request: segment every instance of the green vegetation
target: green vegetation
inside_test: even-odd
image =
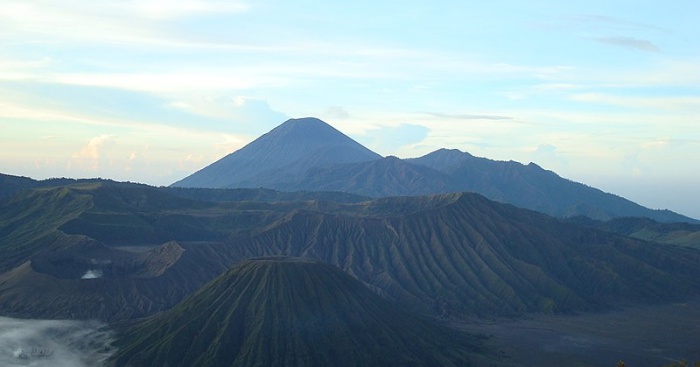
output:
[[[64,235],[56,231],[60,226],[77,217],[92,206],[91,196],[78,189],[67,187],[52,189],[41,189],[21,194],[0,203],[0,251],[3,255],[0,259],[0,274],[20,264],[36,254],[67,247],[81,239]]]
[[[618,218],[600,224],[599,228],[616,233],[643,240],[666,244],[693,247],[700,249],[700,225],[684,223],[660,223],[649,219],[641,218]]]
[[[123,347],[113,359],[114,366],[140,366],[151,365],[184,366],[465,366],[471,365],[480,348],[478,339],[442,326],[423,318],[407,314],[382,299],[351,277],[330,265],[298,259],[269,258],[242,262],[169,311],[125,329],[117,343]]]
[[[291,256],[315,259],[337,266],[390,299],[415,312],[445,318],[475,316],[519,316],[526,312],[560,313],[618,307],[639,302],[666,302],[697,293],[700,286],[700,253],[694,249],[658,245],[571,224],[538,213],[492,202],[478,195],[462,193],[421,197],[386,198],[356,203],[338,203],[315,200],[272,202],[207,202],[171,195],[170,190],[125,183],[89,182],[62,187],[29,191],[0,203],[0,248],[6,256],[0,258],[0,309],[23,317],[81,317],[115,320],[138,317],[168,308],[240,260],[264,256]],[[78,278],[88,270],[101,270],[104,278],[85,281]],[[181,250],[177,256],[158,246],[174,241]],[[153,258],[148,261],[132,253],[136,251]],[[45,289],[63,289],[63,295]],[[52,296],[62,299],[60,304],[53,303]]]
[[[700,271],[695,265],[699,255],[697,251],[657,246],[602,232],[565,224],[541,214],[491,202],[471,193],[423,198],[397,198],[383,199],[333,212],[300,211],[255,236],[241,239],[233,249],[241,258],[278,254],[312,257],[337,265],[366,283],[381,289],[393,298],[422,312],[444,316],[487,315],[515,316],[527,312],[562,312],[600,309],[632,302],[659,302],[698,291],[697,281],[686,276]]]

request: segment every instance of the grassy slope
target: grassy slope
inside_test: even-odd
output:
[[[227,256],[220,243],[233,234],[244,233],[276,220],[285,212],[301,205],[317,206],[316,202],[288,203],[214,203],[192,200],[171,195],[167,191],[140,185],[108,182],[74,184],[64,187],[38,189],[25,192],[0,204],[0,249],[4,255],[0,259],[0,311],[9,315],[25,317],[119,320],[145,316],[172,306],[185,296],[230,267],[234,260]],[[174,263],[161,256],[150,262],[137,258],[161,251],[162,247],[137,254],[117,250],[114,246],[140,247],[142,251],[175,240],[185,249]],[[81,280],[80,276],[90,269],[101,269],[105,275],[99,279]]]
[[[0,205],[0,249],[4,255],[0,258],[0,273],[19,265],[38,253],[67,247],[81,239],[65,235],[57,231],[57,228],[88,210],[92,205],[91,196],[80,187],[76,188],[63,187],[56,189],[41,189],[23,193],[4,201]]]
[[[665,244],[693,247],[700,249],[700,225],[696,225],[684,223],[661,223],[642,218],[617,218],[601,224],[599,228],[616,233],[644,240]]]
[[[264,259],[243,262],[212,282],[171,310],[130,328],[122,334],[121,343],[123,347],[114,360],[115,366],[167,365],[172,366],[467,366],[476,346],[475,339],[398,310],[346,274],[329,265],[314,262],[294,260]]]
[[[450,200],[403,215],[373,216],[366,213],[363,217],[304,211],[297,212],[279,224],[251,238],[239,238],[234,249],[242,257],[264,256],[277,254],[315,258],[334,264],[403,303],[416,306],[422,311],[444,315],[485,314],[514,315],[527,311],[547,312],[602,308],[629,302],[658,302],[698,291],[698,284],[694,277],[700,275],[695,263],[699,258],[698,252],[687,249],[660,247],[607,233],[564,224],[544,215],[490,202],[476,194],[447,195]],[[406,208],[420,208],[419,204],[401,203]],[[391,209],[373,208],[382,214],[391,213]],[[395,208],[397,204],[389,200],[383,204]],[[402,198],[396,202],[419,200]]]
[[[342,204],[313,201],[273,203],[238,202],[210,203],[175,197],[160,190],[139,185],[98,183],[37,190],[4,202],[0,217],[0,245],[5,254],[0,261],[6,271],[31,259],[46,258],[53,269],[83,243],[138,246],[158,245],[175,239],[184,249],[183,256],[161,276],[149,280],[103,279],[93,282],[104,286],[90,288],[78,280],[45,278],[42,283],[54,283],[59,288],[82,294],[88,292],[97,305],[93,315],[82,313],[79,317],[124,318],[147,314],[167,307],[232,265],[237,260],[252,257],[278,255],[314,258],[337,265],[377,291],[416,311],[445,317],[471,315],[518,315],[527,311],[554,312],[604,308],[630,302],[655,302],[673,299],[698,291],[698,251],[667,246],[661,247],[604,232],[562,223],[544,215],[489,201],[475,194],[457,194],[415,198],[388,198],[355,204]],[[0,301],[5,309],[28,310],[44,316],[74,317],[74,312],[57,314],[48,298],[53,294],[40,292],[28,273],[24,282],[5,273],[0,280],[6,286],[13,284],[16,297],[9,302],[6,291]],[[69,304],[69,296],[60,308],[80,310],[80,304]],[[104,291],[115,297],[101,297]]]

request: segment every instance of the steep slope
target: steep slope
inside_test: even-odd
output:
[[[475,338],[440,326],[427,320],[406,314],[380,298],[351,277],[330,265],[298,259],[269,258],[246,261],[236,266],[169,311],[128,328],[122,334],[118,344],[123,346],[113,359],[114,366],[381,366],[468,366],[476,348]]]
[[[148,315],[169,307],[240,260],[260,256],[295,256],[317,259],[338,266],[376,291],[418,312],[445,317],[475,315],[519,315],[527,311],[552,312],[607,308],[640,302],[663,302],[696,294],[700,285],[699,252],[693,249],[659,245],[562,222],[542,214],[490,201],[476,194],[463,193],[420,197],[392,197],[351,204],[315,200],[271,202],[203,202],[170,195],[168,190],[132,184],[94,183],[28,191],[0,204],[0,312],[23,317],[97,318],[103,320],[121,320]],[[90,270],[103,274],[98,279],[82,279]]]
[[[246,232],[277,220],[294,204],[235,203],[217,204],[190,200],[170,195],[164,190],[133,184],[102,182],[26,191],[0,204],[0,285],[0,313],[27,318],[60,318],[97,319],[108,321],[142,317],[168,308],[228,268],[233,260],[214,249],[234,233]]]
[[[185,249],[174,242],[137,252],[120,250],[102,245],[93,240],[83,238],[68,249],[44,253],[5,273],[0,275],[0,313],[5,315],[34,318],[97,319],[108,321],[120,320],[146,316],[170,306],[219,273],[215,272],[203,277],[201,271],[188,273],[193,265],[190,260],[194,258],[191,254],[182,261]]]
[[[219,202],[245,201],[266,202],[287,202],[296,201],[319,200],[340,203],[355,203],[369,200],[372,198],[343,192],[313,191],[300,191],[288,192],[262,188],[234,189],[183,188],[181,187],[168,187],[161,190],[173,195],[190,199],[197,200]]]
[[[441,149],[419,158],[400,160],[392,156],[384,159],[320,120],[313,118],[289,120],[246,146],[180,181],[173,183],[173,187],[220,188],[264,188],[289,191],[339,191],[375,197],[436,194],[465,191],[476,192],[490,199],[545,213],[557,217],[569,217],[583,215],[600,221],[618,217],[646,217],[662,222],[683,222],[700,224],[700,221],[666,210],[652,210],[618,196],[563,178],[532,163],[525,165],[512,161],[496,161],[478,157],[456,150]]]
[[[662,222],[698,222],[692,219],[667,210],[651,210],[621,197],[563,178],[551,171],[545,170],[533,163],[526,165],[511,161],[497,161],[475,157],[470,154],[454,150],[441,149],[422,157],[406,160],[412,163],[432,168],[450,176],[454,187],[459,191],[468,191],[480,193],[490,199],[542,212],[557,217],[568,217],[581,215],[600,220],[606,220],[617,217],[647,217]]]
[[[324,122],[314,118],[302,118],[289,120],[237,151],[232,153],[195,173],[173,184],[176,187],[237,188],[244,187],[260,187],[275,188],[275,183],[291,181],[311,167],[324,167],[337,164],[367,161],[382,158],[377,154],[372,152]]]
[[[177,219],[177,211],[200,210],[214,207],[216,204],[190,200],[170,195],[154,188],[143,185],[111,182],[93,182],[50,188],[43,188],[23,192],[9,199],[0,201],[0,248],[4,255],[0,260],[0,273],[24,262],[37,253],[64,248],[69,245],[51,240],[59,237],[66,239],[70,236],[59,236],[65,234],[87,235],[108,243],[110,237],[131,238],[136,242],[128,244],[157,244],[169,241],[176,233],[186,234],[199,229],[200,240],[202,228],[195,228],[192,223],[173,223],[168,229],[164,221]],[[147,213],[159,213],[157,218],[150,218]],[[159,233],[154,233],[154,227],[159,227]],[[171,214],[165,217],[163,213]]]
[[[0,173],[0,199],[1,199],[13,196],[19,192],[23,190],[34,188],[37,181],[27,177],[16,176],[4,174]]]
[[[442,316],[495,315],[513,316],[526,312],[560,312],[601,309],[638,302],[661,302],[698,293],[700,271],[695,264],[700,260],[700,253],[691,249],[657,246],[604,232],[563,223],[542,214],[492,202],[474,194],[455,194],[430,198],[430,204],[419,203],[427,198],[391,198],[375,204],[345,209],[345,213],[297,211],[278,224],[252,237],[235,239],[236,246],[231,248],[240,258],[273,255],[299,256],[319,259],[336,265],[387,296],[421,312]]]
[[[286,188],[293,190],[312,190],[339,191],[375,197],[412,195],[413,196],[431,194],[437,192],[451,192],[456,190],[448,176],[438,171],[425,167],[408,163],[395,157],[389,157],[367,162],[338,165],[328,168],[317,168],[307,171],[302,180],[289,184]],[[278,187],[284,189],[284,185]]]
[[[26,261],[32,256],[45,251],[60,249],[70,245],[70,241],[67,241],[56,233],[58,227],[76,218],[89,209],[92,205],[91,196],[81,190],[64,187],[55,189],[43,189],[22,193],[7,200],[0,202],[0,250],[3,255],[0,259],[0,274]]]

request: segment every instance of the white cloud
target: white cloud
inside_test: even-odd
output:
[[[167,19],[191,16],[202,14],[215,14],[243,12],[250,8],[247,4],[234,0],[228,0],[224,1],[220,0],[213,1],[195,0],[180,0],[176,1],[160,0],[135,0],[121,4],[128,10],[131,9],[137,14],[148,18],[159,19]]]
[[[241,134],[259,135],[280,124],[289,118],[285,115],[270,107],[266,101],[239,95],[234,96],[208,93],[203,94],[187,93],[182,99],[168,103],[168,107],[203,116],[213,117],[222,120],[220,131],[235,131]]]
[[[238,136],[223,134],[219,140],[213,144],[215,154],[222,157],[235,151],[243,147],[248,141]],[[191,159],[190,162],[199,163],[203,160],[196,161]]]
[[[4,27],[4,32],[0,36],[14,41],[24,39],[61,45],[73,44],[85,46],[81,43],[89,42],[113,45],[155,45],[171,47],[193,46],[183,35],[172,34],[168,28],[163,26],[163,21],[208,14],[240,13],[248,9],[247,4],[234,0],[227,1],[187,0],[178,1],[148,0],[134,0],[130,1],[114,0],[97,1],[81,0],[63,1],[59,2],[46,0],[5,0],[0,15],[0,22]]]
[[[81,0],[73,0],[58,2],[47,0],[5,0],[3,6],[4,13],[8,16],[12,16],[17,22],[29,27],[48,22],[52,25],[68,26],[71,21],[82,20],[81,24],[94,24],[107,18],[111,18],[114,22],[102,23],[103,26],[115,26],[117,20],[122,20],[138,18],[146,18],[150,21],[196,16],[202,14],[223,14],[244,12],[251,7],[246,3],[236,0],[180,0],[175,2],[164,0],[103,0],[99,1]]]
[[[644,97],[628,96],[598,93],[581,93],[571,95],[570,99],[575,101],[613,105],[623,107],[627,107],[637,109],[647,109],[651,108],[676,112],[700,112],[700,96],[684,96],[662,97]]]
[[[558,151],[557,147],[551,144],[544,143],[537,146],[532,153],[531,157],[531,161],[547,169],[560,172],[567,167],[569,163]]]
[[[662,149],[666,148],[672,143],[672,139],[669,137],[662,137],[649,141],[643,143],[642,146],[643,149]]]
[[[368,131],[364,140],[367,145],[374,150],[382,150],[377,152],[384,155],[397,155],[401,148],[418,144],[424,140],[428,135],[430,131],[427,127],[421,125],[408,123],[400,123],[399,125],[391,126],[384,126]]]
[[[532,90],[538,91],[549,92],[564,91],[568,91],[578,89],[583,86],[575,84],[567,83],[544,83],[542,84],[537,84],[531,87]]]
[[[594,38],[595,41],[601,43],[625,48],[638,50],[650,52],[659,52],[660,48],[649,40],[640,39],[631,37],[613,36],[615,37],[600,37]]]
[[[350,114],[341,106],[332,106],[328,108],[320,115],[324,118],[335,119],[342,119],[340,120],[346,119],[350,117]]]
[[[666,29],[655,25],[633,21],[619,17],[609,16],[597,14],[572,14],[559,19],[557,29],[575,28],[578,29],[589,29],[603,31],[651,31],[664,33],[669,31]]]
[[[174,71],[158,73],[76,73],[56,74],[47,81],[63,84],[116,88],[135,91],[141,91],[165,94],[171,94],[180,91],[206,91],[229,90],[242,90],[274,82],[264,77],[257,78],[244,72],[208,71]]]
[[[692,59],[663,59],[651,65],[642,65],[633,64],[620,67],[611,67],[602,69],[593,67],[559,76],[559,82],[591,87],[616,88],[671,87],[675,88],[694,87],[700,84],[700,60]]]
[[[115,136],[111,134],[104,134],[93,138],[77,152],[73,154],[72,159],[69,164],[70,169],[81,171],[94,172],[99,171],[104,158],[104,149],[115,143]]]
[[[558,34],[508,34],[517,28],[478,28],[493,21],[469,22],[468,16],[450,25],[412,29],[396,19],[345,13],[339,23],[333,18],[343,6],[332,5],[313,13],[297,4],[256,3],[237,0],[187,0],[172,2],[162,0],[4,0],[0,17],[0,126],[5,134],[3,162],[18,161],[12,167],[62,167],[82,154],[85,165],[95,155],[112,159],[100,165],[99,175],[155,183],[167,183],[166,175],[173,181],[239,147],[290,117],[319,116],[361,141],[372,131],[386,131],[408,122],[429,128],[427,136],[418,144],[381,152],[411,157],[441,147],[458,148],[494,158],[526,161],[538,154],[547,159],[567,159],[571,167],[590,173],[607,164],[648,145],[658,152],[677,146],[680,137],[695,134],[699,107],[700,64],[692,36],[680,27],[673,34],[619,11],[615,16],[575,15],[559,20]],[[615,53],[614,49],[598,46],[590,40],[650,51],[662,44],[665,53]],[[25,148],[37,143],[32,135],[58,135],[61,146],[49,155],[44,141],[36,148]],[[92,138],[115,133],[114,146],[85,144]],[[554,12],[533,7],[531,15],[535,18]],[[13,129],[10,135],[8,124],[30,125],[32,130]],[[58,125],[71,127],[70,132],[59,132]],[[546,146],[556,147],[553,158]],[[586,11],[579,6],[570,11]]]
[[[458,113],[445,113],[427,112],[424,114],[438,118],[452,119],[459,120],[490,120],[494,121],[505,120],[513,120],[513,117],[494,114],[480,114]]]

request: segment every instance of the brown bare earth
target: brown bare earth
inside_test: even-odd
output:
[[[687,302],[663,305],[637,307],[603,313],[580,314],[573,316],[553,316],[537,315],[526,320],[462,323],[456,326],[473,332],[482,333],[491,337],[488,344],[500,352],[501,357],[498,366],[608,366],[613,367],[622,359],[628,367],[668,365],[675,361],[687,360],[693,363],[700,360],[700,297]]]

